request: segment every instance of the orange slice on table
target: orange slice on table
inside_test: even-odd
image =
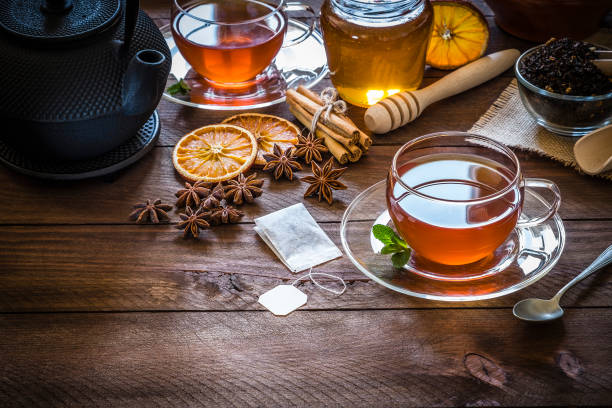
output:
[[[173,164],[178,173],[186,179],[193,181],[218,182],[231,179],[248,169],[253,163],[257,155],[257,141],[252,133],[245,129],[236,126],[224,124],[219,124],[202,127],[191,132],[182,137],[176,145],[173,152]]]
[[[483,55],[487,47],[489,36],[489,30],[487,22],[482,13],[474,6],[466,1],[458,0],[432,1],[434,13],[434,25],[426,59],[427,64],[437,69],[454,69],[477,59]]]
[[[244,113],[227,118],[221,123],[235,125],[248,130],[253,133],[258,143],[259,152],[255,161],[255,165],[265,165],[266,161],[263,156],[265,154],[271,154],[273,151],[274,144],[278,144],[283,151],[290,147],[295,146],[298,142],[299,128],[291,122],[285,119],[276,116],[254,113]]]

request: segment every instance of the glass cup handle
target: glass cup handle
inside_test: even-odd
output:
[[[525,188],[538,188],[547,189],[552,192],[554,198],[552,204],[548,202],[544,203],[548,209],[544,214],[524,220],[519,220],[517,223],[517,227],[532,227],[548,220],[556,214],[561,204],[561,195],[558,186],[550,180],[537,178],[526,178],[524,182]]]
[[[283,44],[283,47],[287,47],[295,45],[300,43],[309,37],[313,33],[315,26],[317,18],[316,17],[316,13],[312,7],[299,1],[294,1],[290,2],[287,2],[283,9],[287,13],[299,11],[305,11],[313,15],[310,18],[310,24],[307,31],[298,37]]]

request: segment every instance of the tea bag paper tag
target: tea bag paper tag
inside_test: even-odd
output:
[[[335,275],[319,272],[313,272],[311,267],[308,273],[298,278],[290,285],[280,285],[266,292],[259,297],[258,302],[268,309],[274,314],[278,316],[284,316],[292,312],[307,303],[307,295],[295,287],[298,282],[306,278],[310,279],[315,286],[336,295],[341,295],[345,292],[347,288],[346,284],[342,278]],[[317,276],[324,276],[339,281],[344,287],[339,290],[323,285],[314,278],[315,274]]]
[[[298,289],[293,285],[279,285],[263,294],[259,297],[258,302],[268,309],[275,315],[280,316],[284,316],[304,305],[307,301],[307,295]]]
[[[294,205],[272,213],[254,220],[256,225],[254,229],[284,264],[294,273],[299,272],[342,256],[342,253],[315,221],[302,203]]]

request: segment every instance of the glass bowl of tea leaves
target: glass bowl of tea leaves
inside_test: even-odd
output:
[[[612,123],[612,81],[591,62],[598,57],[597,50],[608,50],[608,48],[568,39],[552,40],[527,50],[518,59],[515,65],[515,73],[522,102],[526,109],[539,125],[555,133],[567,136],[581,136],[594,130]]]

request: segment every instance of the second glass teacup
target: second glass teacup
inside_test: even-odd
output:
[[[523,177],[518,159],[512,151],[503,145],[487,137],[461,132],[449,132],[426,135],[415,139],[401,147],[394,156],[387,180],[387,205],[390,215],[399,234],[414,251],[417,256],[441,265],[464,265],[476,262],[493,254],[506,240],[515,228],[531,227],[550,219],[559,208],[561,196],[557,186],[549,180]],[[522,215],[525,187],[549,189],[554,197],[545,214],[529,219]]]
[[[171,25],[173,37],[180,52],[193,69],[213,85],[222,88],[231,88],[247,86],[270,65],[282,47],[292,45],[304,40],[312,32],[314,25],[314,12],[310,6],[295,2],[285,4],[284,0],[173,0]],[[298,38],[285,42],[288,21],[286,11],[305,11],[313,15],[312,23],[308,32]]]

